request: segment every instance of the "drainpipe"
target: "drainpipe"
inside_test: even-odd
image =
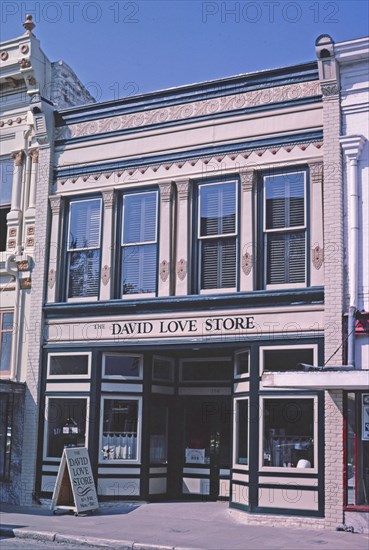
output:
[[[348,356],[348,365],[355,368],[355,331],[358,291],[358,266],[359,256],[358,252],[359,236],[359,209],[358,202],[359,198],[358,185],[358,160],[365,141],[364,136],[345,136],[340,138],[341,145],[346,156],[348,166],[347,175],[348,217],[348,266],[349,288],[348,334],[347,338]]]
[[[14,317],[13,324],[15,328],[15,332],[12,339],[11,354],[11,378],[15,380],[17,379],[17,374],[18,354],[19,332],[19,308],[20,286],[18,267],[11,267],[11,262],[16,262],[16,255],[11,255],[6,258],[5,267],[5,272],[15,278],[15,283],[14,311]]]

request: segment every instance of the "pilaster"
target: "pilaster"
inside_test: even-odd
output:
[[[324,286],[324,242],[323,219],[323,163],[320,161],[309,163],[310,197],[310,220],[307,220],[310,224],[310,286]]]
[[[191,244],[190,229],[192,225],[191,220],[191,212],[190,203],[192,195],[191,190],[191,183],[189,179],[185,179],[176,181],[177,193],[177,222],[176,245],[175,286],[175,295],[186,295],[190,293],[191,275]]]
[[[250,169],[241,173],[241,205],[239,225],[240,245],[240,256],[239,269],[240,291],[252,291],[254,288],[254,277],[255,253],[253,223],[253,192],[255,188],[257,177],[257,173],[255,169]]]
[[[109,300],[112,296],[112,276],[111,278],[112,255],[114,250],[113,227],[113,214],[115,199],[114,189],[107,189],[102,192],[104,212],[103,217],[101,252],[101,273],[100,296],[100,300]]]
[[[61,235],[60,226],[63,204],[61,196],[54,196],[49,198],[51,213],[51,228],[49,254],[49,268],[47,280],[47,302],[51,303],[56,302],[58,298],[57,294],[60,282],[60,267],[60,252],[63,244],[60,241]]]
[[[22,213],[21,208],[21,195],[22,189],[23,167],[25,155],[23,150],[12,152],[11,156],[14,161],[14,167],[12,188],[11,209],[7,216],[7,225],[8,229],[7,242],[7,250],[16,254],[20,254],[22,241],[21,228]]]
[[[158,296],[170,296],[172,292],[173,268],[173,253],[172,240],[173,236],[172,217],[172,205],[173,191],[172,182],[161,182],[159,186],[160,192],[160,232],[159,255],[159,267],[158,290]]]

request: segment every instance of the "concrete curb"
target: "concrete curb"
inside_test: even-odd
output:
[[[4,527],[0,527],[0,535],[10,537],[24,539],[31,539],[46,542],[54,542],[58,543],[103,548],[109,550],[203,550],[205,549],[190,547],[178,547],[155,544],[142,543],[131,541],[127,541],[90,537],[86,537],[74,535],[63,535],[58,533],[54,533],[39,531],[34,531],[27,529]]]

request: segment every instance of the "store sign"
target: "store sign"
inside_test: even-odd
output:
[[[185,459],[187,464],[204,464],[205,462],[205,449],[196,449],[186,448],[185,455]]]
[[[369,394],[362,394],[362,440],[366,441],[369,440]]]
[[[51,509],[54,510],[60,508],[64,509],[69,508],[73,510],[77,513],[85,512],[94,510],[98,508],[98,503],[95,485],[87,448],[81,447],[72,447],[70,448],[64,448],[58,473],[55,487],[52,499]]]
[[[135,318],[123,318],[111,317],[107,320],[95,319],[48,320],[46,340],[53,342],[101,341],[112,341],[118,343],[128,341],[133,342],[161,338],[166,339],[186,337],[202,341],[231,336],[242,338],[249,335],[255,337],[264,335],[283,334],[299,333],[306,332],[315,334],[323,330],[322,310],[316,307],[297,312],[283,310],[271,313],[263,312],[252,314],[221,315],[215,313],[211,316],[203,312],[187,318],[184,314],[172,314],[169,318],[163,315],[156,318],[139,316]]]

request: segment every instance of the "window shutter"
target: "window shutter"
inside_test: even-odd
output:
[[[275,234],[267,234],[267,264],[268,268],[267,275],[267,284],[274,284],[299,283],[305,281],[305,232],[297,232],[299,233]]]
[[[201,236],[211,236],[228,234],[235,232],[236,211],[236,187],[235,183],[228,183],[226,184],[220,184],[208,185],[201,187],[201,191],[200,233]]]
[[[236,237],[229,239],[218,239],[202,241],[201,258],[201,288],[207,290],[221,288],[234,288],[236,285]]]
[[[71,203],[70,225],[69,232],[69,249],[95,248],[100,246],[100,240],[101,202],[98,198],[93,200],[89,200]]]
[[[69,297],[93,297],[98,295],[100,266],[100,250],[88,250],[86,251],[78,251],[70,253],[69,266]]]
[[[152,245],[132,246],[124,248],[122,261],[123,263],[123,294],[131,294],[152,293],[156,292],[157,255],[157,246],[154,244]]]
[[[155,241],[156,231],[156,211],[157,193],[144,193],[141,195],[126,195],[123,200],[124,202],[124,216],[123,239],[124,244],[142,243],[146,242]]]

